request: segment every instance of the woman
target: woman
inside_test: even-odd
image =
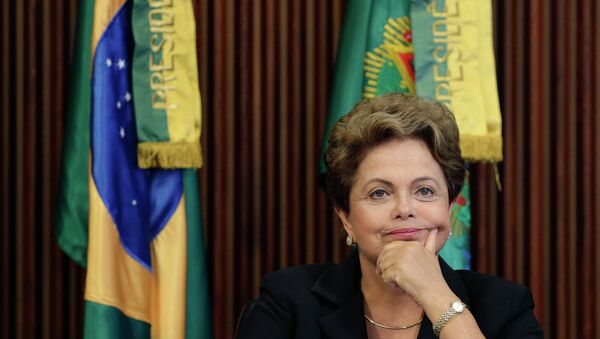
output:
[[[401,94],[388,94],[360,103],[334,127],[325,156],[327,168],[326,188],[347,233],[347,243],[357,249],[340,265],[319,264],[288,268],[265,276],[261,286],[261,295],[246,306],[238,324],[237,338],[433,338],[437,335],[443,338],[543,338],[542,331],[533,313],[533,301],[527,288],[497,278],[468,271],[452,270],[437,254],[450,236],[450,215],[453,202],[459,194],[465,176],[464,163],[460,153],[458,128],[451,112],[439,103]]]

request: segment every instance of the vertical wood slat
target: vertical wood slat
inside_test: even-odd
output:
[[[518,176],[524,175],[529,159],[525,156],[526,134],[526,122],[527,118],[526,95],[527,91],[526,86],[528,80],[525,76],[528,65],[526,62],[526,54],[525,52],[528,41],[526,31],[526,11],[524,2],[518,2],[516,8],[515,19],[514,23],[516,27],[516,57],[518,61],[516,69],[517,73],[517,83],[515,96],[516,100],[516,114],[514,118],[516,125],[516,151],[517,157],[516,165]],[[516,213],[515,236],[515,244],[514,253],[504,252],[504,258],[510,258],[513,263],[512,271],[508,275],[513,280],[522,283],[524,282],[524,271],[523,260],[525,228],[525,207],[526,203],[525,190],[525,185],[518,185],[516,188],[516,204],[515,209]]]
[[[541,40],[542,48],[538,60],[542,63],[542,67],[538,71],[542,73],[537,75],[540,79],[536,86],[543,86],[540,92],[541,98],[541,110],[543,135],[542,142],[544,149],[542,174],[543,172],[543,187],[546,194],[537,194],[543,201],[543,212],[541,216],[543,223],[543,253],[541,253],[543,260],[543,266],[532,265],[531,269],[538,271],[542,269],[542,274],[536,273],[537,274],[543,276],[543,286],[532,284],[532,289],[536,297],[535,301],[541,304],[536,310],[536,315],[540,320],[544,326],[546,333],[549,333],[551,321],[551,316],[554,312],[554,305],[550,302],[552,293],[551,279],[552,275],[551,266],[551,253],[554,253],[552,246],[551,240],[553,221],[551,217],[551,173],[552,164],[551,153],[551,115],[549,112],[552,100],[550,95],[552,86],[549,74],[551,74],[551,15],[551,0],[543,0],[539,6],[542,19],[539,29],[541,34],[537,37],[533,37]],[[538,288],[543,288],[543,292],[535,290]],[[533,175],[540,175],[538,174],[530,173]],[[541,255],[538,251],[537,255]]]
[[[236,42],[235,35],[237,23],[236,16],[236,6],[233,0],[228,0],[225,11],[226,31],[228,33],[225,37],[226,47],[226,64],[225,77],[227,92],[233,94],[234,100],[229,101],[224,105],[226,117],[225,123],[226,133],[226,155],[227,159],[225,170],[227,180],[225,187],[226,206],[235,210],[236,187],[234,178],[236,177],[235,168],[237,164],[235,146],[237,143],[236,137],[238,133],[236,121],[236,116],[235,111],[237,107],[236,103],[240,100],[239,88],[235,87],[236,79],[234,70],[237,68],[235,57],[237,47]],[[226,246],[228,255],[234,253],[235,249],[234,241],[236,234],[239,216],[232,213],[227,213],[225,217],[227,234],[226,236],[227,242]],[[235,280],[234,265],[228,265],[225,283],[227,287],[226,305],[228,310],[236,310],[235,299],[235,290],[233,284],[228,283]],[[235,321],[233,312],[227,312],[225,318],[225,323],[234,325]],[[233,333],[232,327],[226,328],[225,337],[231,337]],[[238,261],[240,257],[234,257],[234,261]]]
[[[591,189],[593,185],[593,163],[594,159],[593,144],[593,99],[594,95],[592,78],[593,74],[593,54],[591,50],[593,45],[592,36],[592,29],[582,29],[580,25],[577,30],[577,34],[584,42],[577,61],[580,66],[577,73],[577,81],[581,86],[579,100],[581,104],[581,117],[577,124],[581,131],[582,141],[581,153],[585,155],[581,164],[581,170],[578,175],[583,192],[582,196],[582,211],[580,215],[583,225],[581,229],[584,235],[579,247],[578,255],[582,257],[580,264],[578,278],[581,282],[576,301],[582,314],[583,325],[578,331],[580,337],[590,338],[594,336],[594,330],[592,325],[594,320],[594,308],[593,299],[588,297],[594,293],[592,277],[594,264],[593,241],[594,228],[593,217],[593,193]],[[591,13],[592,4],[588,1],[579,4],[577,11],[583,27],[592,27]]]
[[[42,210],[36,199],[39,194],[38,176],[36,175],[37,145],[40,121],[36,117],[36,111],[40,105],[39,100],[29,101],[31,97],[40,97],[37,86],[37,56],[35,56],[37,37],[35,28],[37,23],[38,2],[35,0],[26,5],[24,16],[26,24],[26,31],[23,49],[27,67],[24,71],[25,80],[23,84],[22,103],[20,103],[25,113],[23,116],[21,136],[25,151],[22,164],[24,176],[22,210],[24,214],[23,223],[23,243],[33,244],[33,246],[24,246],[24,251],[25,277],[24,282],[27,288],[40,291],[36,257],[39,246],[36,235],[39,230],[34,230],[40,213],[24,213],[31,208],[35,208],[38,212]],[[22,329],[23,337],[40,336],[39,322],[33,322],[30,317],[24,316],[26,328]],[[35,319],[39,319],[38,307],[39,299],[30,294],[25,294],[24,298],[29,307],[25,311],[29,314],[35,314]],[[27,192],[34,192],[34,194],[27,194]]]
[[[533,298],[539,301],[536,311],[539,319],[544,305],[543,300],[544,290],[543,270],[530,269],[536,267],[544,267],[544,244],[543,231],[545,223],[544,212],[548,208],[544,205],[546,196],[544,180],[548,175],[538,175],[545,172],[545,160],[547,153],[547,146],[544,142],[544,135],[546,131],[544,127],[544,114],[545,110],[543,93],[545,85],[543,77],[545,64],[544,55],[545,50],[544,29],[546,17],[538,15],[544,11],[543,1],[532,1],[529,13],[529,19],[531,26],[529,37],[531,51],[529,61],[531,82],[529,100],[529,124],[531,133],[529,139],[530,165],[528,171],[528,175],[531,179],[529,187],[530,194],[529,199],[530,203],[528,223],[530,228],[528,246],[530,250],[529,261],[526,266],[529,273],[529,283],[533,288]]]
[[[214,61],[221,61],[214,63],[214,86],[215,90],[214,109],[219,115],[213,117],[214,134],[220,137],[218,150],[214,154],[213,160],[215,167],[211,177],[216,180],[212,190],[219,193],[207,199],[214,198],[215,205],[220,207],[215,213],[214,224],[220,226],[215,228],[215,256],[221,258],[228,258],[224,265],[215,264],[214,269],[215,278],[214,287],[214,294],[215,302],[225,306],[214,311],[214,322],[218,324],[233,324],[233,287],[228,282],[233,280],[234,266],[237,258],[232,255],[233,249],[234,215],[226,211],[233,211],[233,169],[236,165],[232,148],[234,144],[235,123],[233,114],[237,97],[234,88],[235,80],[234,76],[235,38],[233,14],[234,7],[232,0],[214,3],[215,36],[214,40]],[[231,337],[232,331],[226,327],[220,326],[215,328],[215,336],[220,337]],[[212,212],[209,207],[207,213]]]
[[[574,254],[576,237],[575,228],[567,226],[576,224],[575,211],[577,199],[575,194],[576,184],[574,178],[576,174],[573,169],[576,159],[577,150],[573,139],[575,135],[575,126],[574,119],[576,115],[574,69],[575,53],[572,28],[574,24],[573,9],[572,2],[567,0],[560,2],[560,11],[558,15],[559,35],[557,50],[557,65],[562,71],[562,77],[558,79],[558,104],[561,123],[557,124],[559,151],[557,155],[557,170],[559,182],[558,186],[560,190],[557,195],[559,228],[557,241],[559,252],[558,305],[557,319],[566,319],[570,321],[558,321],[557,326],[558,337],[576,337],[575,317],[577,312],[573,304],[575,288],[572,277],[576,274],[572,255]]]
[[[566,1],[567,9],[564,13],[568,13],[567,22],[568,28],[567,43],[565,51],[568,55],[567,69],[571,70],[567,73],[568,77],[568,105],[565,111],[568,123],[568,141],[569,149],[566,151],[569,157],[568,161],[569,185],[567,192],[569,201],[568,216],[569,244],[568,260],[569,262],[569,283],[568,298],[570,313],[567,318],[569,326],[569,337],[582,337],[578,334],[579,329],[576,325],[578,319],[582,318],[579,312],[580,307],[577,302],[577,295],[578,287],[577,285],[579,269],[577,263],[581,258],[577,253],[580,231],[580,223],[582,220],[577,216],[578,212],[578,206],[582,205],[578,194],[582,189],[578,182],[578,174],[577,167],[579,166],[581,154],[577,139],[579,135],[577,124],[578,117],[580,110],[578,103],[578,97],[579,85],[576,78],[578,66],[577,59],[581,46],[577,44],[578,35],[577,30],[578,17],[577,12],[577,1],[569,0]]]
[[[204,167],[204,172],[209,172],[206,176],[210,178],[206,187],[201,187],[202,191],[221,192],[225,175],[223,166],[224,156],[221,143],[221,148],[211,154]],[[226,55],[224,43],[225,38],[224,34],[226,28],[223,16],[223,2],[216,2],[209,16],[213,18],[215,34],[212,41],[212,46],[208,45],[206,49],[211,49],[215,60],[224,60]],[[219,102],[225,102],[225,74],[220,64],[211,65],[212,59],[203,64],[207,73],[212,77],[207,80],[207,86],[210,82],[214,89],[214,101]],[[225,267],[218,265],[210,266],[212,270],[212,291],[213,304],[222,303],[226,300],[227,292],[225,288],[227,276]],[[207,207],[206,211],[206,225],[224,225],[225,205],[222,196],[215,194],[207,194],[207,203],[212,199],[222,208],[212,211]],[[207,227],[209,231],[209,241],[217,239],[212,245],[211,255],[221,258],[227,257],[227,251],[220,239],[224,239],[226,233],[224,227]],[[210,123],[210,128],[204,128],[211,137],[215,134],[222,134],[221,128],[216,122],[224,117],[224,112],[219,112],[215,107],[215,114],[211,118],[203,118]],[[218,308],[213,314],[213,323],[225,323],[225,314]],[[210,97],[205,94],[208,99],[204,101],[203,116],[209,115],[205,108],[207,100],[216,107]],[[222,334],[223,328],[215,327],[214,332],[217,337]],[[208,166],[211,162],[214,166]],[[232,265],[231,261],[226,265]],[[201,68],[198,72],[203,73]],[[211,34],[207,31],[205,35]]]
[[[599,175],[600,171],[600,135],[597,131],[600,131],[600,96],[596,95],[593,98],[593,111],[594,121],[591,125],[595,133],[592,141],[595,155],[594,160],[594,183],[592,187],[593,191],[593,204],[594,216],[592,220],[594,225],[600,224],[600,179]],[[594,334],[597,338],[600,334],[600,329],[597,324],[600,324],[600,252],[595,245],[593,256],[595,262],[593,267],[594,275],[594,281],[593,285],[595,298],[593,298],[594,304],[595,319],[591,323],[597,326],[592,325]],[[597,23],[600,19],[600,6],[598,2],[594,2],[591,11],[593,14],[593,25],[590,31],[592,32],[593,54],[592,60],[597,60],[600,55],[600,24]],[[593,82],[592,92],[597,94],[600,90],[600,63],[594,62],[592,70]],[[590,237],[594,239],[594,244],[600,244],[600,231],[597,226],[594,230],[594,236]]]
[[[24,20],[25,2],[18,2],[16,6],[16,38],[15,51],[17,63],[15,78],[15,105],[16,111],[22,113],[16,116],[15,131],[16,151],[15,161],[16,173],[23,173],[23,160],[25,149],[23,142],[23,115],[26,114],[23,104],[23,90],[25,78],[25,72],[23,62],[24,58],[25,26]],[[16,179],[15,192],[15,207],[16,215],[15,219],[16,229],[16,249],[15,253],[16,271],[16,298],[18,301],[16,307],[16,322],[17,326],[16,338],[20,339],[24,338],[23,329],[27,326],[25,317],[26,307],[30,305],[25,298],[25,286],[26,282],[25,273],[24,247],[19,244],[23,244],[24,237],[23,198],[24,194],[23,189],[23,174]]]
[[[287,42],[289,41],[289,17],[288,2],[281,2],[279,5],[279,11],[278,15],[279,19],[278,26],[279,33],[278,46],[280,64],[278,69],[279,73],[278,83],[279,87],[278,119],[279,131],[278,140],[279,150],[279,173],[278,177],[279,185],[279,198],[288,195],[289,189],[287,178],[288,168],[289,161],[287,157],[288,149],[288,143],[287,138],[288,132],[289,92],[289,86],[288,65],[289,59]],[[280,237],[279,241],[281,249],[279,257],[279,265],[282,267],[288,266],[288,259],[289,247],[288,242],[290,230],[288,219],[288,210],[281,206],[281,200],[278,200],[279,217]]]
[[[315,82],[318,89],[315,94],[316,103],[314,108],[317,116],[314,122],[316,136],[315,134],[316,141],[312,147],[313,155],[319,156],[324,132],[324,126],[328,109],[327,102],[328,104],[327,94],[329,90],[328,56],[331,49],[328,45],[335,44],[331,39],[331,29],[328,24],[329,20],[328,2],[321,1],[317,1],[317,21],[314,23],[323,29],[314,31],[316,60],[314,75],[315,73]],[[327,218],[330,212],[326,210],[327,205],[322,194],[314,201],[316,217],[314,221],[315,234],[314,238],[316,243],[315,254],[311,259],[322,258],[328,257],[327,233],[328,229],[322,225],[331,225]],[[315,170],[320,167],[320,157],[316,159]],[[308,199],[313,195],[308,194]]]
[[[53,336],[51,329],[51,282],[50,278],[52,242],[53,242],[51,216],[51,206],[48,204],[43,204],[41,216],[41,220],[37,223],[43,225],[41,241],[42,274],[41,283],[42,291],[41,306],[37,306],[41,314],[40,334],[38,337],[48,339]],[[42,67],[40,71],[42,75],[41,87],[42,91],[41,96],[43,116],[41,124],[42,131],[41,136],[41,142],[42,148],[41,153],[42,163],[41,184],[42,188],[41,197],[41,201],[51,201],[51,179],[53,175],[52,166],[50,158],[52,153],[52,143],[43,141],[52,140],[51,137],[53,127],[50,121],[51,112],[53,105],[51,98],[52,90],[50,83],[50,77],[51,69]],[[43,55],[43,60],[54,61],[51,55],[51,47],[53,39],[50,34],[51,30],[41,30],[41,47]],[[41,7],[42,27],[51,27],[49,2],[43,2]]]
[[[299,133],[301,108],[299,105],[298,95],[300,90],[301,76],[301,50],[299,44],[301,37],[300,23],[301,19],[301,0],[291,0],[286,15],[288,19],[288,31],[287,38],[288,44],[285,57],[288,61],[287,66],[289,86],[288,98],[286,110],[289,114],[287,119],[286,134],[282,136],[287,140],[288,149],[284,150],[288,159],[288,164],[287,171],[281,173],[286,182],[290,201],[289,212],[287,222],[290,230],[288,239],[297,239],[296,241],[288,242],[289,249],[287,261],[288,265],[296,265],[300,260],[300,246],[301,240],[300,233],[299,206],[301,200],[299,186],[300,178],[298,169],[300,161],[298,157],[300,154],[300,146],[297,138]]]
[[[249,114],[252,116],[252,122],[250,127],[253,149],[252,148],[253,159],[258,159],[252,163],[252,186],[253,188],[250,197],[251,216],[250,223],[252,226],[252,238],[251,264],[252,272],[249,284],[252,288],[250,296],[255,295],[259,290],[259,283],[262,273],[263,268],[261,251],[263,247],[263,242],[261,229],[265,212],[262,207],[262,203],[264,196],[264,186],[262,169],[264,161],[263,150],[259,142],[264,134],[264,128],[261,122],[265,120],[264,113],[261,108],[262,99],[264,96],[264,74],[262,64],[264,57],[264,42],[261,38],[263,23],[263,1],[254,1],[252,4],[252,31],[251,42],[258,47],[252,49],[251,61],[252,78],[251,85],[252,90],[250,110]]]
[[[470,172],[471,196],[472,226],[471,233],[472,239],[471,243],[472,259],[472,265],[480,272],[494,275],[498,274],[497,255],[498,251],[497,248],[499,231],[498,228],[498,215],[497,211],[498,205],[497,188],[494,177],[494,170],[490,164],[478,164],[471,167]]]
[[[253,89],[250,82],[252,78],[252,61],[248,46],[252,44],[251,37],[251,22],[252,18],[250,1],[241,1],[238,12],[247,14],[237,18],[235,33],[239,38],[235,52],[238,57],[239,69],[236,89],[239,94],[236,104],[236,111],[240,113],[235,115],[236,131],[234,137],[236,138],[237,152],[231,150],[239,167],[247,170],[238,172],[233,170],[234,183],[235,191],[252,192],[253,188],[251,177],[251,171],[252,144],[250,134],[252,127],[252,114],[249,105],[252,98]],[[235,234],[233,238],[235,248],[241,252],[251,254],[250,248],[253,240],[250,236],[250,226],[249,217],[250,211],[249,204],[250,198],[248,194],[240,194],[235,197],[233,203],[238,206],[238,212],[234,217],[236,227],[234,229]],[[251,284],[248,274],[248,261],[253,256],[247,255],[237,258],[233,271],[236,275],[235,280],[247,285]],[[235,299],[248,297],[247,291],[242,290],[233,295]]]
[[[504,183],[504,205],[507,205],[507,201],[516,201],[515,194],[513,189],[517,174],[514,164],[518,161],[515,158],[516,154],[515,135],[516,125],[513,121],[514,117],[505,112],[516,111],[514,93],[510,88],[504,92],[504,99],[501,103],[505,113],[503,122],[504,129],[503,133],[505,149],[506,148],[503,166],[505,170]],[[511,20],[514,16],[514,2],[509,1],[504,3],[504,14],[503,18],[504,40],[504,45],[511,45],[515,39],[514,26]],[[508,253],[514,253],[514,240],[511,238],[514,233],[514,226],[517,222],[514,210],[510,209],[503,212],[507,227],[503,228],[502,238],[506,244],[505,249]],[[514,70],[516,48],[505,48],[502,58],[504,61],[504,74],[505,82],[518,84],[516,76],[516,70]],[[512,262],[509,260],[504,260],[504,271],[512,271]],[[510,279],[510,275],[505,275]]]
[[[262,108],[265,118],[264,140],[266,143],[263,148],[265,156],[264,166],[266,168],[260,172],[266,177],[265,183],[266,194],[262,197],[264,199],[264,210],[266,232],[262,232],[262,235],[265,239],[266,252],[262,253],[265,257],[263,261],[265,271],[273,271],[277,265],[277,255],[279,246],[277,246],[277,222],[278,218],[276,210],[277,183],[275,166],[276,150],[276,136],[277,132],[275,126],[276,99],[279,95],[275,92],[278,87],[276,82],[277,78],[277,72],[274,66],[265,67],[264,87],[265,91],[264,101],[268,103],[273,103]],[[269,32],[273,32],[277,30],[277,21],[276,19],[277,7],[275,3],[271,1],[266,1],[265,20],[265,30],[262,32],[266,34],[265,56],[264,61],[265,65],[275,65],[277,58],[277,40],[275,34],[267,34]]]
[[[5,1],[1,3],[2,9],[0,16],[1,20],[2,30],[0,34],[1,38],[0,46],[1,62],[1,70],[0,87],[2,99],[0,105],[2,114],[1,118],[0,133],[1,142],[0,147],[2,151],[0,159],[0,180],[2,188],[0,195],[0,216],[3,227],[1,229],[2,238],[0,242],[2,246],[1,251],[2,255],[0,265],[2,272],[2,277],[0,284],[2,299],[1,313],[3,318],[0,321],[0,335],[4,338],[14,337],[14,331],[13,321],[14,312],[9,308],[13,305],[12,298],[14,294],[13,284],[14,278],[9,275],[13,270],[11,265],[13,254],[13,250],[11,246],[12,240],[11,232],[12,228],[6,226],[11,224],[10,204],[10,200],[9,196],[12,192],[9,179],[12,174],[10,170],[10,161],[11,157],[9,144],[12,139],[10,115],[4,112],[9,112],[11,108],[10,82],[12,78],[10,74],[11,65],[10,42],[10,37],[14,35],[9,14],[13,11],[10,6],[10,2]]]
[[[315,0],[307,0],[304,17],[304,21],[300,23],[305,30],[305,43],[303,47],[304,51],[305,68],[303,74],[305,78],[304,86],[300,90],[305,93],[305,96],[299,95],[300,100],[304,101],[304,115],[302,113],[303,125],[306,132],[302,138],[304,145],[302,172],[304,172],[305,184],[300,187],[304,190],[303,204],[306,207],[301,212],[304,216],[304,249],[305,255],[301,262],[309,263],[313,263],[315,259],[314,246],[315,248],[315,221],[314,214],[315,210],[312,202],[315,200],[315,189],[318,189],[312,184],[317,182],[315,174],[318,165],[316,161],[319,153],[315,153],[314,145],[319,136],[315,135],[314,121],[316,113],[315,108],[316,95],[315,70],[315,27],[318,14],[316,12]]]
[[[557,266],[557,280],[556,284],[557,294],[557,303],[562,306],[557,311],[554,321],[557,324],[555,330],[558,337],[567,337],[567,327],[557,323],[557,319],[566,319],[569,311],[568,306],[568,297],[564,291],[568,291],[568,274],[566,266],[567,255],[567,251],[565,247],[568,239],[566,235],[567,231],[564,209],[566,206],[563,196],[567,191],[561,182],[555,182],[558,190],[562,194],[557,196],[557,204],[562,207],[556,211],[556,215],[558,227],[556,231],[557,237],[560,241],[556,243],[557,251],[557,256],[556,260]],[[558,53],[556,57],[557,61],[555,66],[561,74],[566,73],[564,56],[561,52],[566,47],[561,45],[565,41],[564,33],[561,28],[566,26],[564,20],[560,15],[557,15],[557,40],[554,49]],[[558,178],[565,178],[566,174],[564,168],[560,165],[567,162],[563,159],[566,154],[564,135],[559,129],[562,126],[557,126],[557,156],[555,161],[556,171]],[[564,85],[558,84],[559,96],[555,102],[563,112],[564,108],[562,102],[565,95],[564,90]],[[554,8],[555,14],[558,9]]]

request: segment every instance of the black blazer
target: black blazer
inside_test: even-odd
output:
[[[247,304],[240,317],[236,334],[237,339],[254,338],[367,338],[363,306],[363,298],[360,288],[361,273],[357,251],[353,253],[339,265],[327,264],[320,264],[292,267],[268,274],[262,279],[260,296]],[[534,306],[530,292],[526,287],[509,282],[496,277],[463,270],[452,270],[440,257],[440,263],[443,275],[450,288],[469,308],[486,338],[543,338],[543,333],[532,311]],[[417,338],[437,338],[433,333],[431,321],[425,315]]]

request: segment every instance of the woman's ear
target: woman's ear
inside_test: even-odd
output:
[[[347,233],[348,234],[354,239],[355,239],[351,223],[349,221],[349,213],[340,208],[336,207],[334,209],[336,213],[339,217],[342,222],[344,228]]]

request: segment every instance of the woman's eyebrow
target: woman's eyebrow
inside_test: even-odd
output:
[[[435,179],[431,177],[426,176],[422,176],[417,178],[412,181],[413,184],[416,184],[428,181],[432,181],[437,185],[439,185],[438,181]]]
[[[362,187],[365,187],[373,183],[379,183],[388,186],[393,186],[393,184],[389,181],[384,179],[378,178],[373,178],[366,182],[364,186]]]
[[[380,178],[372,178],[365,183],[364,186],[367,186],[373,183],[379,183],[388,186],[392,187],[393,183],[390,181]],[[420,183],[428,181],[431,181],[437,185],[439,185],[439,183],[435,178],[427,176],[423,176],[417,178],[412,181],[413,184]]]

